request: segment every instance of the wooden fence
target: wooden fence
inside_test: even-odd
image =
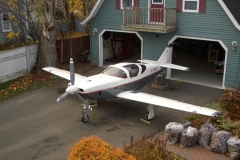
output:
[[[30,46],[27,46],[5,51],[1,51],[0,54],[0,83],[1,83],[14,79],[23,75],[29,72],[30,72],[31,68],[36,64],[36,62],[38,51],[38,45],[34,45]]]
[[[68,38],[57,40],[56,44],[57,54],[58,60],[61,62],[69,62],[69,59],[74,57],[78,57],[79,54],[87,50],[90,50],[90,37],[89,35],[86,35],[82,36],[74,38]],[[70,40],[72,40],[72,48],[68,46],[70,46]],[[72,51],[72,56],[71,53],[71,49]]]

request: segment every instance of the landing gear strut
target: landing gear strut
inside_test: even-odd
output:
[[[154,112],[153,105],[149,104],[147,109],[147,113],[145,115],[145,119],[147,120],[151,120],[154,116]]]
[[[92,110],[92,108],[89,104],[89,103],[88,99],[86,102],[78,93],[79,92],[74,92],[84,104],[82,111],[82,116],[83,116],[81,120],[82,120],[83,123],[85,123],[89,121],[89,117],[86,113],[87,108],[91,110]]]

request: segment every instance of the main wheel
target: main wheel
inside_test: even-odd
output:
[[[149,112],[146,112],[145,117],[144,115],[145,120],[150,120],[148,118]]]
[[[79,56],[79,62],[84,63],[87,61],[87,57],[85,53],[80,53]]]
[[[85,123],[89,121],[89,116],[88,115],[84,115],[81,120],[82,120],[83,123]]]

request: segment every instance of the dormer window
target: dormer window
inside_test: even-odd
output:
[[[181,9],[185,12],[198,12],[199,8],[199,0],[183,0],[183,9]]]

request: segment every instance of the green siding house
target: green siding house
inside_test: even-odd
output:
[[[240,0],[98,0],[91,13],[81,24],[88,25],[90,32],[91,62],[103,66],[108,64],[107,62],[117,63],[121,60],[129,61],[134,58],[142,59],[157,60],[168,45],[172,43],[174,44],[173,58],[172,63],[190,67],[190,71],[186,72],[167,69],[165,71],[167,78],[192,83],[218,88],[240,88],[240,10],[236,7],[240,6]]]

